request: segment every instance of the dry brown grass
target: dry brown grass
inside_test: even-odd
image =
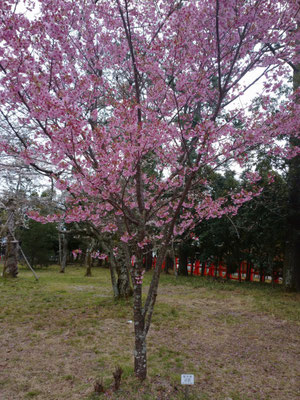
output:
[[[142,386],[133,378],[132,367],[133,329],[130,302],[114,303],[111,297],[108,272],[104,270],[96,270],[92,278],[84,278],[82,269],[70,267],[64,276],[53,269],[40,272],[40,282],[36,284],[27,272],[22,271],[16,281],[0,281],[0,400],[36,399],[41,400],[150,399],[184,399],[185,395],[179,379],[181,373],[195,373],[195,385],[189,389],[188,399],[235,400],[296,400],[299,393],[300,349],[299,323],[297,317],[299,310],[299,296],[285,293],[277,289],[242,286],[235,284],[207,283],[201,279],[187,278],[175,282],[173,277],[163,276],[152,326],[148,338],[149,379]],[[119,364],[124,371],[120,391],[112,392],[113,373]],[[103,395],[94,393],[95,381],[102,383],[106,391]]]

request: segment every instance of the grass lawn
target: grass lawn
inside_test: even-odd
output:
[[[148,380],[141,385],[133,376],[133,327],[130,301],[113,302],[108,270],[95,268],[92,277],[84,277],[84,269],[74,266],[68,266],[65,274],[58,273],[58,266],[37,271],[40,279],[37,283],[29,271],[21,268],[18,278],[13,280],[0,279],[0,400],[42,399],[49,400],[153,399],[270,400],[297,400],[300,388],[300,323],[300,294],[284,293],[281,287],[272,288],[269,284],[231,282],[221,283],[198,277],[178,278],[162,275],[153,321],[148,337]],[[118,365],[122,367],[123,373],[120,391],[114,393],[111,388],[113,372]],[[187,395],[180,383],[181,373],[191,373],[195,375],[195,386],[189,387]],[[93,389],[96,381],[101,382],[106,390],[105,394],[96,394]],[[149,272],[145,279],[146,287],[151,277]]]

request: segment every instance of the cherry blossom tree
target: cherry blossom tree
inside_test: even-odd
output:
[[[227,213],[235,214],[242,203],[259,194],[259,175],[252,173],[247,174],[253,189],[240,192],[232,191],[217,199],[211,195],[208,171],[217,171],[233,162],[242,168],[251,153],[263,145],[267,152],[291,157],[297,153],[297,147],[291,152],[287,141],[282,140],[282,135],[293,136],[299,133],[299,105],[294,100],[295,92],[275,116],[267,108],[257,112],[244,108],[238,100],[260,78],[264,78],[263,101],[267,106],[270,93],[281,85],[290,73],[289,62],[298,62],[295,52],[298,33],[296,29],[299,16],[298,0],[250,0],[242,2],[234,0],[85,0],[56,0],[24,1],[25,13],[15,0],[1,1],[0,60],[1,79],[0,96],[2,121],[8,134],[18,138],[19,146],[13,146],[4,136],[0,143],[1,150],[8,154],[16,154],[27,164],[50,173],[58,188],[69,192],[69,207],[64,216],[49,216],[48,221],[64,218],[65,223],[87,221],[99,232],[118,235],[132,279],[134,292],[135,374],[143,381],[147,374],[146,338],[151,322],[163,260],[172,238],[194,225],[195,221],[218,217]],[[148,292],[143,299],[142,290],[144,268],[143,259],[150,243],[158,250],[158,258]],[[260,71],[259,76],[250,74],[253,70]]]

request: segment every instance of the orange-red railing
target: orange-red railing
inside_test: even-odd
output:
[[[265,273],[259,271],[251,266],[246,261],[242,261],[237,272],[233,273],[228,272],[226,265],[220,264],[216,266],[214,263],[207,263],[209,262],[201,263],[198,259],[193,263],[189,262],[187,266],[188,273],[197,276],[207,276],[225,278],[233,280],[244,281],[246,280],[251,281],[259,281],[263,282],[272,280],[272,276],[265,276]],[[279,277],[276,271],[273,274],[273,283],[280,283]],[[156,264],[156,257],[153,257],[152,268],[155,268]],[[180,259],[176,258],[176,268],[178,271],[179,265],[179,260]],[[165,260],[162,265],[162,269],[165,269]],[[248,279],[246,278],[248,273]]]

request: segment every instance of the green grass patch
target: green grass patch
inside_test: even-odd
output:
[[[229,298],[233,295],[235,296],[244,297],[252,302],[253,311],[265,312],[291,321],[300,321],[300,294],[286,292],[281,285],[273,286],[267,283],[253,282],[223,281],[218,281],[208,277],[188,277],[168,275],[162,274],[160,284],[162,286],[176,286],[183,287],[194,289],[200,289],[202,297],[207,298],[213,297],[214,299],[225,300]]]
[[[68,266],[64,275],[60,274],[57,265],[38,271],[39,281],[35,282],[34,278],[28,270],[21,266],[18,279],[0,279],[0,364],[1,370],[0,391],[4,392],[4,398],[35,398],[39,400],[80,398],[84,400],[119,399],[145,400],[152,399],[178,400],[182,399],[251,400],[274,398],[281,400],[292,397],[296,390],[283,378],[288,370],[290,381],[297,382],[294,364],[298,323],[300,319],[300,297],[296,294],[284,292],[283,287],[257,283],[221,282],[199,277],[178,277],[162,274],[159,291],[147,342],[148,354],[148,380],[141,385],[134,376],[133,365],[134,326],[132,322],[132,299],[115,301],[112,295],[109,270],[94,268],[92,277],[84,277],[85,269],[77,266]],[[181,373],[194,373],[196,384],[188,389],[188,398],[180,382]],[[114,369],[119,365],[123,370],[121,389],[115,394],[112,389]],[[105,395],[94,393],[94,385],[97,380],[103,382],[106,391]],[[153,273],[148,271],[145,275],[144,299]],[[269,381],[270,369],[274,377],[274,392]],[[280,398],[275,387],[280,380],[281,387]],[[265,327],[272,327],[266,334]]]

